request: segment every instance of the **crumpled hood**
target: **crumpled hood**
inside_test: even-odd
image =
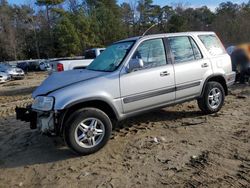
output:
[[[32,97],[34,98],[39,95],[45,95],[53,91],[70,85],[76,83],[83,81],[84,81],[98,77],[108,74],[108,72],[90,71],[92,70],[83,69],[85,70],[73,70],[62,72],[55,72],[42,82],[42,84],[33,92]]]

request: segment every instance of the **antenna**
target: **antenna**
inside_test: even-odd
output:
[[[155,23],[149,27],[142,35],[142,37],[146,35],[148,31],[149,31],[159,23]]]

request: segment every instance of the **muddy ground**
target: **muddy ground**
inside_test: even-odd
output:
[[[0,187],[120,187],[219,187],[250,187],[250,85],[237,85],[232,88],[223,108],[219,113],[212,115],[202,115],[199,110],[195,101],[155,111],[121,122],[114,132],[112,137],[107,146],[97,153],[87,156],[80,157],[71,152],[63,143],[60,138],[49,138],[29,129],[29,124],[15,120],[14,113],[15,105],[24,106],[32,102],[31,97],[31,92],[47,75],[40,73],[30,73],[26,80],[10,82],[0,86]]]

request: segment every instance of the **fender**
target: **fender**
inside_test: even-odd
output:
[[[117,112],[117,108],[108,100],[102,97],[88,97],[90,98],[86,98],[78,100],[75,101],[66,105],[64,109],[67,110],[72,107],[79,104],[84,103],[89,103],[97,101],[103,102],[107,104],[113,111],[114,112],[116,117],[118,120],[122,118],[121,117],[118,111]]]
[[[205,89],[206,86],[209,80],[213,80],[214,77],[215,81],[214,79],[215,82],[217,78],[218,80],[218,78],[223,80],[223,83],[219,82],[220,83],[221,83],[225,91],[225,95],[228,95],[228,88],[227,88],[225,76],[222,74],[214,74],[209,76],[208,76],[205,81],[203,85],[202,91],[201,92],[200,97],[203,96]]]
[[[84,107],[84,105],[91,107],[91,102],[92,104],[97,102],[104,103],[109,106],[110,110],[109,110],[110,112],[112,108],[112,112],[110,113],[114,114],[115,118],[119,121],[122,119],[114,105],[109,102],[109,101],[102,97],[93,97],[91,98],[86,98],[72,102],[65,106],[66,107],[62,110],[57,111],[55,115],[56,115],[57,122],[56,131],[57,135],[62,135],[64,130],[64,123],[67,119],[69,116],[68,112],[69,113],[72,107],[74,108],[74,105],[78,111],[81,110],[81,106]],[[87,105],[89,105],[90,103],[90,106]],[[72,110],[74,111],[76,110]],[[115,120],[114,122],[116,122]]]

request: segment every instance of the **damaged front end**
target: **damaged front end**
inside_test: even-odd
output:
[[[26,108],[22,108],[16,107],[15,112],[16,110],[16,119],[19,120],[27,122],[30,122],[30,128],[33,129],[37,129],[43,133],[44,134],[50,136],[55,136],[60,135],[61,130],[60,127],[60,122],[61,124],[60,117],[61,117],[59,113],[52,111],[40,111],[32,109],[31,106],[27,106]]]
[[[44,134],[52,136],[59,135],[60,133],[60,114],[52,109],[53,107],[54,100],[53,98],[45,97],[37,97],[32,105],[25,107],[27,108],[22,108],[16,107],[15,112],[16,110],[16,119],[27,122],[30,122],[30,128],[33,129],[37,129],[41,131]]]
[[[25,107],[27,108],[22,108],[16,107],[15,111],[16,113],[16,119],[19,120],[27,122],[30,122],[30,128],[32,129],[36,129],[37,127],[37,113],[33,111],[32,110],[31,105],[29,106]]]

